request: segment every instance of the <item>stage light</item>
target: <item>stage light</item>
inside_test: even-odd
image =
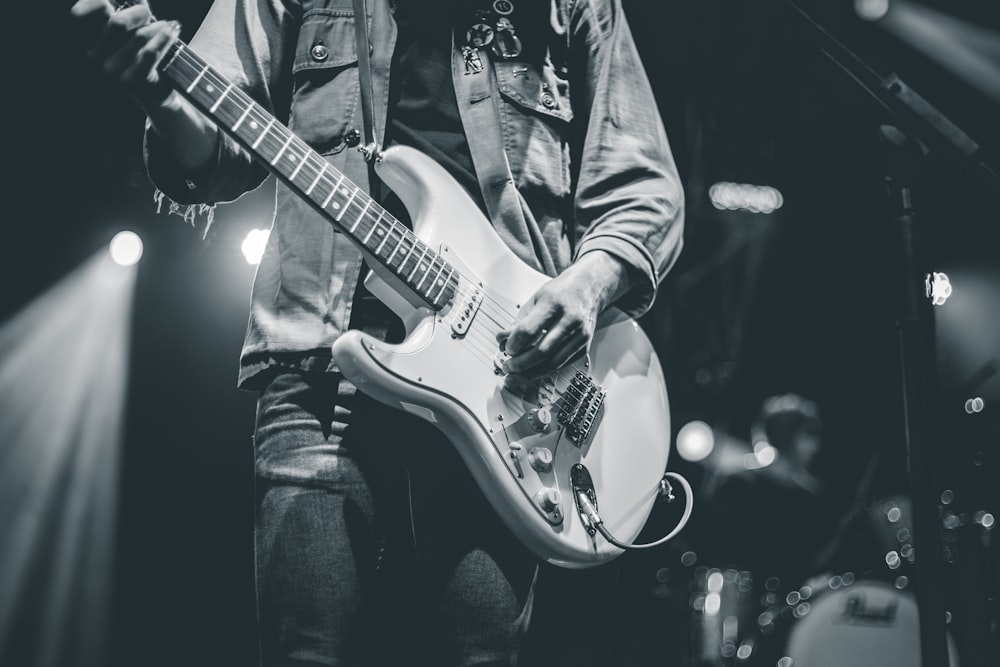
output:
[[[783,197],[778,190],[770,186],[755,185],[729,182],[714,183],[709,189],[709,198],[714,207],[721,210],[743,210],[755,213],[769,214],[780,208],[783,204]]]
[[[131,231],[126,230],[120,232],[115,235],[109,245],[109,251],[112,258],[115,263],[121,266],[131,266],[137,263],[141,257],[143,252],[143,245],[141,239],[138,235]]]
[[[889,0],[855,0],[855,12],[861,18],[868,21],[876,21],[882,18],[888,13],[890,6]]]
[[[252,265],[258,265],[264,253],[269,236],[269,230],[263,229],[252,229],[248,234],[240,247],[248,263]]]
[[[695,420],[684,425],[677,434],[676,443],[678,454],[687,461],[696,462],[704,459],[713,451],[715,444],[712,428],[706,422]]]
[[[949,276],[942,272],[934,272],[927,275],[925,281],[925,287],[927,295],[931,300],[933,305],[938,306],[944,305],[951,296],[953,291]]]
[[[4,544],[0,551],[0,650],[0,656],[33,656],[30,665],[64,665],[71,655],[74,666],[91,667],[108,664],[112,616],[119,456],[127,390],[131,313],[137,270],[116,265],[103,248],[96,255],[0,325],[0,486],[0,530]],[[121,242],[135,259],[135,244],[126,237]]]
[[[777,449],[770,445],[766,445],[758,449],[755,445],[753,457],[755,459],[756,467],[766,467],[772,464],[777,458]]]

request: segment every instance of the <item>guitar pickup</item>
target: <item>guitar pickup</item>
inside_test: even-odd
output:
[[[484,293],[482,288],[476,288],[473,292],[456,299],[454,311],[454,316],[451,324],[453,337],[459,337],[464,335],[478,312],[484,298]]]

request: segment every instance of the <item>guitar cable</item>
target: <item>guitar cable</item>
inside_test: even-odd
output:
[[[577,490],[578,507],[582,514],[591,522],[593,526],[607,541],[615,546],[624,550],[641,550],[660,546],[676,536],[686,525],[691,515],[693,508],[693,491],[688,481],[678,473],[672,472],[665,472],[661,483],[668,498],[671,502],[674,498],[670,485],[665,479],[669,477],[677,481],[684,493],[685,499],[685,508],[676,526],[667,534],[656,541],[642,544],[631,544],[622,542],[613,536],[604,523],[597,510],[586,491],[582,490]]]

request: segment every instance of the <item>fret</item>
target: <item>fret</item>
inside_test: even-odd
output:
[[[206,64],[191,83],[186,89],[186,92],[190,94],[196,87],[205,74],[209,69],[209,65]]]
[[[340,221],[345,213],[347,208],[351,203],[360,191],[360,188],[355,187],[349,198],[345,202],[342,206],[339,216],[334,216],[336,221]],[[335,204],[334,209],[338,208]]]
[[[317,174],[315,180],[311,183],[309,187],[305,192],[308,197],[319,182],[323,176],[328,166],[324,159],[320,170]]]
[[[416,286],[416,290],[419,291],[422,287],[427,278],[430,274],[430,271],[426,271],[423,277],[420,282]],[[442,263],[442,265],[435,276],[431,281],[431,286],[433,286],[434,282],[439,278],[445,267],[445,264]],[[437,261],[436,257],[432,264]]]
[[[272,166],[276,165],[287,148],[291,143],[293,139],[293,136],[290,132],[288,138],[285,142],[275,156],[271,161]]]
[[[174,62],[178,57],[182,51],[189,52],[181,42],[175,42],[170,48],[167,55],[158,67],[164,71],[172,67]]]
[[[268,165],[294,190],[319,206],[328,221],[350,235],[352,241],[362,249],[374,253],[376,259],[434,308],[439,309],[451,301],[461,283],[457,270],[387,212],[369,195],[353,183],[267,111],[254,102],[236,85],[228,80],[197,55],[181,44],[174,48],[170,59],[158,67],[180,93],[205,112],[224,130],[228,131],[262,163]],[[343,218],[354,203],[359,208],[350,224]],[[311,177],[306,175],[306,166],[313,170]]]
[[[378,229],[384,212],[379,211],[378,215],[372,225],[370,229],[364,238],[362,242],[368,248],[369,241],[373,233]]]
[[[294,181],[297,176],[306,163],[308,158],[308,154],[304,152],[302,158],[298,162],[297,166],[293,171],[288,180]]]
[[[270,129],[276,121],[272,117],[267,125],[258,136],[256,140],[253,143],[251,147],[255,151],[261,142]]]
[[[357,228],[367,211],[370,207],[372,203],[372,199],[369,199],[363,208],[352,226],[349,231],[353,234]]]
[[[229,93],[233,89],[233,84],[229,83],[217,100],[213,103],[208,112],[214,114],[224,99]]]
[[[413,269],[409,276],[407,278],[407,282],[412,282],[414,276],[419,269],[421,263],[426,255],[429,248],[425,244],[422,249],[422,253],[417,260]]]
[[[437,295],[433,297],[432,301],[436,302],[440,299],[449,283],[450,283],[455,271],[454,268],[449,266],[449,273],[447,278],[443,281],[440,289]]]
[[[337,182],[331,189],[325,200],[324,200],[320,208],[326,209],[328,204],[335,194],[341,183],[344,179],[344,175],[340,173],[340,177]]]
[[[401,278],[405,280],[405,274],[407,262],[412,258],[419,247],[419,240],[415,238],[409,238],[410,244],[407,248],[404,254],[400,255],[399,265],[397,270]]]
[[[232,129],[234,132],[237,131],[240,126],[250,113],[253,108],[253,103],[251,102],[246,109],[237,120]]]
[[[392,234],[393,228],[389,227],[383,238],[381,242],[373,252],[378,256],[386,242],[388,241]]]
[[[398,251],[400,247],[406,239],[405,231],[399,241],[392,252],[386,260],[386,264],[389,266],[392,266],[392,261]]]

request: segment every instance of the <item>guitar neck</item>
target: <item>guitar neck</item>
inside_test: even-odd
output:
[[[263,165],[337,227],[357,245],[410,288],[433,309],[440,310],[451,302],[458,288],[457,270],[342,173],[331,165],[283,124],[215,69],[183,42],[176,41],[158,68],[179,93],[246,149]]]

